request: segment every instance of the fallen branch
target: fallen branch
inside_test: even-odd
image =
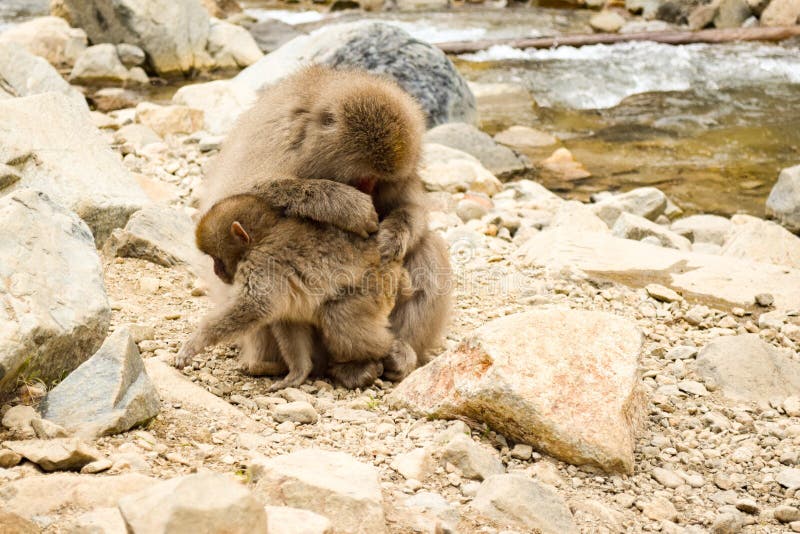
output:
[[[721,29],[711,29],[696,31],[665,31],[630,33],[626,34],[608,33],[570,35],[542,38],[508,39],[445,42],[436,44],[443,51],[450,54],[458,54],[476,52],[498,45],[504,45],[519,49],[532,48],[550,48],[562,46],[580,47],[588,45],[617,43],[635,41],[648,41],[674,45],[698,43],[722,43],[738,41],[780,41],[800,35],[800,25],[789,27],[768,27]]]

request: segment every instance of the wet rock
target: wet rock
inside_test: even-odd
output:
[[[144,65],[146,57],[145,53],[142,49],[135,45],[127,43],[121,43],[116,45],[117,55],[125,67],[130,68]]]
[[[493,136],[495,141],[502,144],[519,148],[534,148],[550,146],[555,144],[559,141],[555,137],[546,132],[523,126],[517,126],[515,125]]]
[[[213,134],[223,134],[228,132],[238,116],[256,101],[256,93],[251,89],[239,84],[234,84],[227,80],[217,80],[210,82],[184,86],[177,91],[173,97],[173,103],[187,106],[193,109],[202,110],[204,115],[203,126],[206,131]]]
[[[49,16],[41,17],[20,23],[7,29],[0,34],[0,43],[11,43],[21,46],[32,54],[43,58],[56,67],[68,67],[73,65],[78,57],[87,45],[87,37],[85,32],[78,28],[71,28],[65,20],[59,17]]]
[[[255,493],[268,504],[289,506],[306,509],[327,517],[333,524],[335,532],[368,534],[386,532],[381,491],[377,469],[359,462],[346,453],[317,450],[303,450],[286,455],[279,456],[257,462],[250,466],[251,477],[256,482]]]
[[[22,456],[15,452],[8,449],[0,449],[0,468],[8,468],[13,467],[17,465],[21,462]]]
[[[156,72],[161,75],[186,73],[194,69],[202,69],[210,63],[205,49],[209,32],[209,16],[199,1],[190,0],[61,0],[62,13],[72,26],[83,28],[92,43],[128,43],[136,45],[146,52],[149,61]]]
[[[794,268],[800,268],[800,237],[794,235],[782,227],[772,222],[746,215],[735,215],[731,218],[732,229],[722,249],[722,255],[731,257],[744,258],[760,262],[786,266]]]
[[[119,433],[152,419],[159,411],[160,403],[158,395],[146,372],[140,355],[127,327],[118,327],[105,341],[98,352],[74,371],[48,394],[42,404],[41,409],[44,417],[83,436],[92,437]]]
[[[767,215],[775,219],[782,225],[792,232],[800,233],[800,165],[783,169],[780,174],[777,182],[772,189],[766,203],[766,209]]]
[[[420,170],[420,175],[425,186],[428,191],[445,191],[451,193],[463,192],[469,190],[477,192],[482,192],[490,196],[502,190],[502,183],[473,156],[463,151],[436,143],[424,143],[423,148],[422,164]]]
[[[101,134],[92,124],[84,102],[80,106],[63,94],[50,93],[9,100],[0,100],[0,161],[12,161],[22,177],[16,187],[36,189],[44,192],[55,202],[73,211],[89,225],[97,245],[101,245],[113,229],[124,226],[131,214],[147,204],[148,200]]]
[[[164,206],[151,206],[135,213],[130,219],[124,229],[114,231],[104,247],[105,253],[110,256],[139,258],[168,267],[184,264],[197,266],[202,264],[204,256],[197,250],[194,240],[194,224],[189,216],[182,211]]]
[[[601,200],[592,206],[598,216],[611,228],[621,213],[629,213],[653,221],[667,209],[667,199],[663,192],[653,187],[644,187],[635,189],[625,193]]]
[[[642,341],[641,334],[635,326],[617,317],[597,312],[549,310],[513,314],[490,322],[469,335],[461,345],[414,372],[399,385],[389,397],[390,403],[402,405],[421,416],[450,418],[465,416],[483,423],[517,442],[527,443],[564,461],[576,464],[591,464],[610,471],[630,472],[633,467],[633,445],[644,402],[636,369]]]
[[[495,454],[476,443],[469,436],[462,434],[457,434],[442,447],[442,460],[451,464],[460,469],[464,477],[477,480],[483,480],[495,475],[504,473],[505,469]]]
[[[528,89],[521,84],[507,83],[485,83],[469,82],[469,86],[475,98],[481,129],[492,130],[506,127],[507,125],[535,119],[535,112],[537,105]]]
[[[616,33],[625,23],[625,18],[615,11],[605,11],[605,10],[593,15],[589,22],[592,28],[596,31],[606,33]]]
[[[136,121],[150,127],[162,137],[172,134],[190,134],[202,129],[204,118],[202,111],[181,105],[162,106],[144,102],[136,106]]]
[[[783,399],[797,392],[800,387],[800,364],[792,360],[789,354],[766,343],[756,334],[746,334],[735,336],[721,337],[707,344],[700,352],[697,358],[697,370],[702,376],[714,381],[724,395],[738,401],[767,403],[774,398]]]
[[[394,79],[407,91],[418,100],[428,115],[428,127],[455,121],[473,122],[476,118],[475,100],[466,82],[443,52],[431,45],[414,39],[402,29],[385,23],[372,21],[361,21],[353,23],[330,25],[314,35],[300,36],[288,42],[243,71],[234,79],[236,84],[242,84],[256,91],[283,78],[298,68],[301,64],[320,63],[335,67],[358,67],[389,76]]]
[[[14,97],[23,97],[52,92],[65,95],[73,104],[77,108],[87,109],[83,95],[62,78],[58,71],[43,58],[35,56],[16,43],[6,43],[0,42],[0,77],[4,82],[2,90]],[[4,98],[0,98],[0,103],[4,102]]]
[[[3,446],[7,448],[36,464],[46,471],[80,470],[83,466],[100,458],[100,453],[79,439],[75,438],[55,438],[57,439],[44,440],[36,439],[32,440],[10,441],[3,442]]]
[[[258,61],[264,55],[247,29],[221,20],[212,20],[209,31],[207,49],[213,58],[217,68],[244,68]]]
[[[0,525],[2,525],[2,532],[9,534],[39,534],[41,531],[39,527],[34,523],[16,514],[2,510],[0,510]]]
[[[297,37],[306,34],[294,26],[278,20],[268,19],[252,25],[247,28],[262,52],[266,54],[275,50],[287,42]]]
[[[499,177],[510,176],[526,170],[526,164],[510,149],[495,142],[489,135],[466,123],[448,123],[436,127],[428,131],[423,138],[426,143],[435,143],[457,149],[476,157],[490,172]]]
[[[715,215],[704,215],[700,214],[687,217],[677,220],[671,224],[670,229],[674,232],[688,239],[694,243],[708,243],[718,245],[723,245],[732,227],[731,221],[727,218]]]
[[[136,106],[141,101],[141,97],[136,93],[126,89],[117,87],[102,88],[91,95],[90,100],[94,106],[98,111],[107,112]]]
[[[104,84],[113,85],[125,84],[132,80],[128,70],[120,60],[116,48],[113,44],[105,43],[88,47],[78,58],[68,79],[73,83],[87,85],[100,85]]]
[[[612,229],[612,234],[618,237],[635,240],[642,240],[649,237],[654,238],[664,247],[687,251],[691,250],[691,244],[689,240],[671,231],[660,225],[638,216],[628,213],[622,213],[617,219]]]
[[[283,506],[266,506],[268,530],[269,534],[334,534],[332,523],[325,517],[307,510]]]
[[[791,26],[796,24],[800,18],[800,1],[796,0],[771,0],[761,15],[760,22],[761,26]]]
[[[224,475],[211,473],[203,473],[174,478],[158,484],[133,495],[127,496],[119,500],[119,508],[128,531],[133,534],[142,534],[214,532],[224,532],[234,534],[267,534],[267,515],[263,507],[245,486]]]
[[[492,476],[483,482],[471,506],[482,514],[494,520],[504,522],[510,521],[545,534],[562,534],[577,533],[578,530],[573,521],[572,515],[564,500],[553,488],[539,483],[522,475],[508,474]]]
[[[299,401],[276,405],[273,411],[273,417],[278,422],[290,421],[303,424],[312,424],[317,422],[318,418],[318,414],[312,405],[305,401]]]
[[[109,324],[111,312],[103,284],[102,269],[89,228],[74,214],[56,205],[42,193],[31,190],[20,190],[0,199],[0,223],[4,236],[0,243],[0,277],[13,282],[0,290],[0,324],[4,324],[0,339],[0,392],[14,389],[18,377],[34,375],[47,383],[68,373],[90,356],[101,343]]]

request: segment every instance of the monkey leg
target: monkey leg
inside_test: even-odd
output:
[[[343,363],[330,363],[328,369],[328,375],[337,384],[347,389],[366,388],[372,385],[377,378],[383,373],[383,366],[381,362],[373,360],[371,361],[358,361]]]
[[[240,358],[242,371],[252,376],[275,376],[285,374],[288,369],[281,354],[280,347],[273,333],[271,325],[265,325],[257,328],[243,336],[240,342]]]
[[[413,348],[405,341],[400,339],[395,339],[389,351],[382,360],[383,370],[383,376],[388,380],[395,382],[400,382],[417,367],[417,355]]]
[[[439,342],[449,318],[451,304],[452,276],[447,245],[441,238],[432,233],[427,233],[422,238],[416,248],[405,257],[404,265],[409,274],[414,292],[409,298],[399,298],[389,317],[392,330],[398,339],[406,342],[416,354],[418,363],[422,366],[430,361],[429,351]]]
[[[283,359],[289,371],[284,379],[272,385],[268,391],[276,391],[289,387],[295,387],[301,385],[309,376],[313,368],[313,355],[314,347],[312,326],[308,324],[280,321],[272,325],[272,330],[278,342]]]

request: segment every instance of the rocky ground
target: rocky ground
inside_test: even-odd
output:
[[[0,272],[29,273],[29,264],[42,265],[39,276],[17,276],[2,296],[15,305],[28,294],[60,295],[43,306],[64,325],[75,318],[58,308],[66,303],[101,340],[114,331],[93,359],[48,392],[51,368],[24,367],[0,412],[0,532],[167,532],[169,518],[182,518],[181,527],[251,532],[286,532],[686,532],[800,532],[800,239],[778,224],[753,217],[686,216],[657,189],[644,188],[620,195],[600,194],[591,205],[565,201],[534,182],[539,173],[557,173],[574,180],[584,169],[551,135],[518,125],[492,138],[436,108],[428,111],[443,123],[427,132],[422,175],[429,192],[432,228],[449,241],[455,277],[453,316],[437,359],[399,384],[380,381],[367,390],[345,391],[320,378],[274,394],[267,391],[273,381],[240,373],[234,347],[216,347],[179,373],[168,364],[209,304],[208,290],[193,272],[199,260],[191,245],[192,197],[232,118],[224,114],[245,107],[250,94],[234,81],[191,86],[168,107],[141,101],[143,93],[87,87],[96,109],[88,115],[75,88],[51,78],[45,90],[0,100],[0,142],[20,153],[0,151],[0,187],[15,183],[50,187],[34,167],[66,178],[80,193],[77,200],[49,188],[59,205],[17,189],[0,208],[9,248],[0,248]],[[786,169],[769,203],[769,212],[794,232],[798,230],[800,169]],[[477,110],[463,79],[454,74],[445,85],[457,119],[474,119]],[[519,88],[473,85],[478,111]],[[63,147],[55,156],[39,149],[42,116]],[[548,154],[535,162],[518,154],[533,147]],[[191,98],[207,91],[225,97],[218,101]],[[138,76],[133,59],[118,76]],[[21,318],[39,302],[14,308]],[[44,253],[31,241],[47,241]],[[83,250],[81,260],[64,250]],[[31,220],[20,204],[39,215]],[[94,244],[102,254],[93,264]],[[59,354],[79,352],[67,345]]]

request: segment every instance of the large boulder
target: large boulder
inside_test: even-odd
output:
[[[159,411],[160,403],[158,395],[144,368],[144,364],[128,328],[120,327],[107,338],[97,353],[79,367],[47,394],[40,408],[43,417],[83,436],[90,438],[122,432],[153,418]]]
[[[0,288],[0,393],[12,389],[20,375],[37,377],[48,383],[64,376],[89,357],[101,344],[109,324],[111,313],[103,283],[101,264],[89,228],[77,216],[54,203],[43,193],[31,190],[21,190],[0,199],[0,227],[4,236],[0,241],[0,279],[7,281]]]
[[[800,269],[800,237],[796,236],[781,226],[772,222],[746,215],[735,215],[731,218],[732,226],[721,252],[723,256],[742,258]]]
[[[760,23],[764,26],[789,26],[797,24],[800,19],[800,0],[771,0],[761,15]]]
[[[457,149],[435,143],[424,143],[420,175],[423,183],[428,191],[445,191],[451,193],[470,191],[484,193],[490,196],[502,190],[502,183],[472,155]]]
[[[724,395],[738,401],[767,403],[776,399],[781,400],[800,391],[800,363],[792,359],[788,351],[778,349],[761,340],[758,334],[744,334],[744,335],[721,337],[707,344],[698,354],[697,365],[700,375],[715,383]]]
[[[772,217],[789,230],[796,233],[800,233],[800,165],[783,169],[780,174],[777,182],[772,189],[766,203],[766,211],[768,216]]]
[[[525,162],[509,148],[498,144],[487,134],[479,130],[473,125],[462,123],[450,123],[438,126],[428,131],[423,138],[426,143],[435,143],[463,151],[477,158],[490,172],[499,177],[508,177],[524,171],[527,167]]]
[[[22,178],[1,193],[22,188],[31,188],[43,191],[53,200],[73,211],[86,222],[92,231],[97,245],[101,245],[113,229],[124,226],[131,214],[150,203],[141,189],[97,129],[93,125],[86,107],[61,94],[50,93],[35,96],[0,101],[0,163],[4,162],[16,168]]]
[[[173,97],[173,103],[204,111],[204,129],[212,134],[219,135],[227,133],[233,125],[237,117],[254,103],[256,99],[256,92],[248,87],[225,80],[218,80],[210,82],[188,85],[180,88]]]
[[[240,73],[234,80],[254,90],[259,90],[278,81],[307,63],[319,63],[337,67],[362,68],[375,73],[389,75],[418,100],[427,113],[429,128],[447,122],[474,122],[476,118],[475,100],[466,82],[443,52],[429,44],[415,39],[403,29],[381,22],[361,21],[329,26],[317,33],[297,37]]]
[[[81,93],[67,83],[53,66],[48,63],[44,58],[36,56],[17,44],[0,42],[0,79],[4,82],[0,87],[0,91],[6,92],[13,97],[22,97],[51,92],[65,94],[75,105],[88,110],[85,99]]]
[[[261,59],[263,54],[255,40],[248,30],[240,26],[215,19],[211,24],[208,38],[207,49],[213,58],[217,68],[242,68],[247,67]]]
[[[378,534],[386,531],[381,490],[378,473],[374,467],[361,463],[346,453],[307,449],[257,462],[250,466],[250,476],[256,482],[255,493],[268,504],[287,506],[306,509],[328,518],[333,524],[334,532],[345,534]]]
[[[74,26],[84,29],[92,43],[128,43],[137,45],[144,50],[153,69],[161,75],[184,73],[209,66],[210,58],[205,50],[208,38],[210,22],[209,16],[199,0],[60,0],[59,12]]]
[[[87,37],[85,32],[78,28],[71,28],[65,20],[59,17],[48,16],[36,18],[16,25],[0,34],[0,43],[12,43],[24,47],[28,52],[46,59],[50,64],[60,67],[67,67],[72,66],[87,45]]]
[[[590,464],[611,472],[633,472],[635,434],[646,405],[637,369],[643,337],[635,324],[616,316],[597,312],[561,310],[518,313],[491,321],[471,334],[456,348],[416,371],[404,380],[391,395],[391,402],[428,417],[458,418],[462,417],[481,422],[515,441],[529,444],[561,460],[578,465]]]
[[[708,243],[722,246],[724,243],[730,231],[732,224],[730,220],[724,217],[716,215],[699,214],[679,219],[672,223],[670,229],[674,232],[685,237],[695,243]]]

